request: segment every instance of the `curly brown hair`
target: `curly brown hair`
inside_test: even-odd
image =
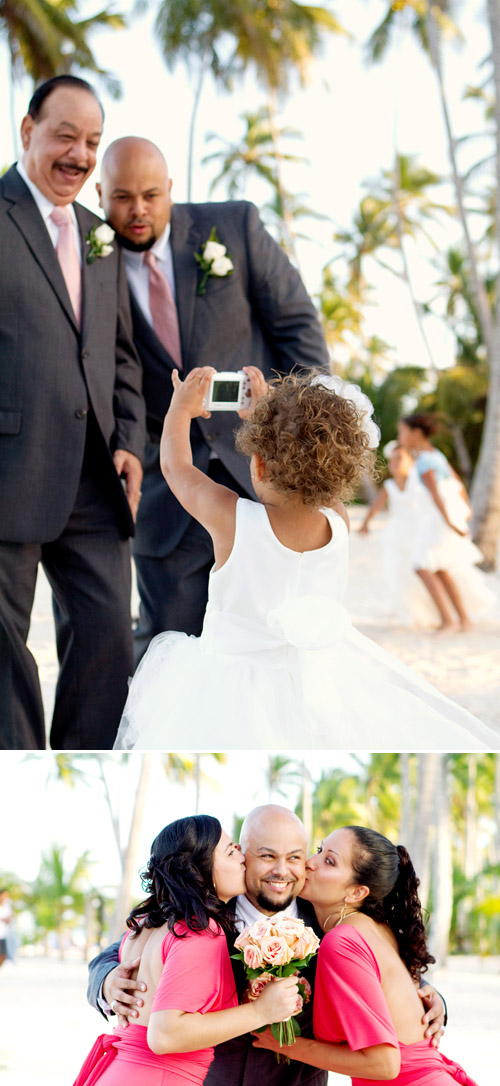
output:
[[[250,417],[246,419],[236,436],[236,448],[246,456],[257,454],[265,463],[266,479],[275,489],[287,494],[300,496],[304,504],[316,507],[330,506],[334,501],[352,499],[363,477],[373,475],[375,456],[369,448],[369,439],[362,428],[362,419],[353,402],[339,396],[321,384],[311,384],[314,373],[305,375],[292,374],[272,380],[265,397],[258,401]]]

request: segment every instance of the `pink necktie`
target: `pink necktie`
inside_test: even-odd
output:
[[[59,235],[56,250],[66,284],[78,327],[81,325],[81,315],[82,275],[80,263],[74,240],[73,223],[70,207],[66,206],[56,206],[51,213],[51,218],[59,230]]]
[[[157,258],[150,250],[144,253],[144,262],[149,271],[149,298],[151,314],[155,331],[162,344],[169,353],[178,369],[182,370],[182,360],[178,319],[176,306],[170,286],[167,279],[158,266]]]

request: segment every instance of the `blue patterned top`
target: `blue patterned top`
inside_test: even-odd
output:
[[[417,457],[415,462],[418,474],[420,478],[424,474],[430,470],[434,471],[435,477],[438,482],[451,476],[452,472],[447,460],[443,453],[436,449],[422,451]]]

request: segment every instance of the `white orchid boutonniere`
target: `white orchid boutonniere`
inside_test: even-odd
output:
[[[101,225],[91,229],[86,237],[88,248],[86,259],[88,264],[92,263],[97,259],[109,256],[113,251],[113,247],[111,244],[115,236],[115,232],[106,222]]]
[[[195,252],[194,256],[203,273],[198,287],[197,294],[202,296],[206,291],[206,286],[207,280],[210,276],[225,277],[232,274],[234,266],[231,260],[228,256],[226,247],[219,242],[215,226],[213,226],[209,237],[200,252]]]

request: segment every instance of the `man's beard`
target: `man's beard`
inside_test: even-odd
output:
[[[156,236],[152,235],[146,242],[135,242],[119,233],[115,230],[116,239],[122,248],[134,252],[143,252],[151,249],[157,240]],[[108,220],[109,225],[114,229],[113,224]]]
[[[261,908],[267,911],[277,912],[286,909],[292,902],[295,896],[294,892],[291,890],[288,896],[282,901],[276,903],[266,896],[264,892],[260,892],[256,897],[257,902],[260,907]]]

